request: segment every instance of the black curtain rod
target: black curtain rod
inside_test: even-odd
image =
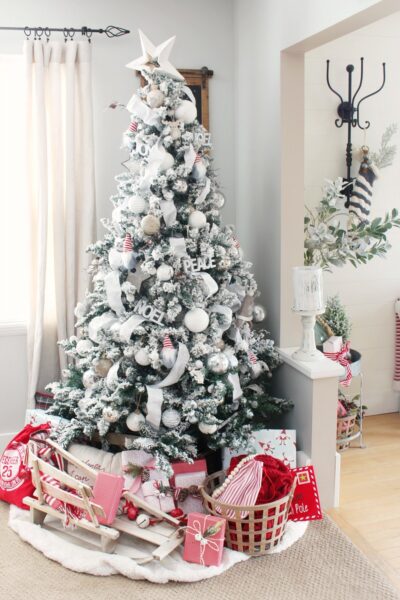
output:
[[[8,27],[0,26],[0,30],[17,31],[23,31],[27,37],[28,40],[32,34],[34,35],[34,39],[40,39],[44,35],[48,40],[52,32],[62,32],[64,36],[65,40],[72,39],[76,33],[80,33],[90,39],[93,33],[106,34],[106,36],[110,38],[123,36],[130,33],[129,30],[116,26],[111,25],[104,28],[97,28],[97,29],[84,26],[80,28],[70,28],[66,27],[62,28],[42,27],[41,26],[35,27],[31,27],[27,26],[23,27]]]

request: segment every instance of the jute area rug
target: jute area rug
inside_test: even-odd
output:
[[[111,600],[119,598],[136,598],[142,600],[208,600],[213,599],[226,600],[400,600],[396,591],[329,519],[311,524],[303,538],[282,554],[253,559],[239,564],[220,576],[198,583],[185,584],[173,583],[162,585],[141,581],[132,581],[118,575],[107,577],[96,577],[72,572],[51,561],[20,539],[7,525],[9,507],[0,503],[0,597],[12,600]]]

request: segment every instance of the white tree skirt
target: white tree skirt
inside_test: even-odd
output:
[[[249,559],[247,555],[227,549],[224,550],[223,561],[219,567],[206,567],[196,564],[188,563],[183,560],[181,548],[173,552],[161,562],[154,560],[141,566],[135,562],[139,552],[148,551],[150,546],[136,539],[132,545],[132,538],[122,534],[114,554],[103,553],[95,548],[95,536],[78,528],[72,531],[63,529],[59,521],[46,516],[45,527],[30,523],[29,512],[10,506],[9,525],[20,537],[49,558],[74,571],[101,576],[120,574],[132,579],[144,579],[157,583],[165,583],[169,581],[193,582],[219,575],[236,564]],[[304,522],[289,522],[282,542],[272,553],[278,553],[288,548],[304,535],[308,524]]]

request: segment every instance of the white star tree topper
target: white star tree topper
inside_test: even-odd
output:
[[[170,75],[173,78],[179,80],[185,80],[174,66],[170,63],[168,59],[176,38],[175,35],[156,47],[145,35],[140,29],[139,33],[143,55],[142,56],[127,64],[127,67],[141,72],[146,70],[149,71],[153,71]]]

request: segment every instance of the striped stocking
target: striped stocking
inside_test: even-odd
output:
[[[379,175],[377,167],[368,161],[366,154],[364,154],[364,157],[360,167],[358,175],[353,184],[352,194],[346,206],[349,208],[350,214],[354,214],[361,222],[368,222],[368,218],[371,208],[371,203],[373,192],[373,184]]]

